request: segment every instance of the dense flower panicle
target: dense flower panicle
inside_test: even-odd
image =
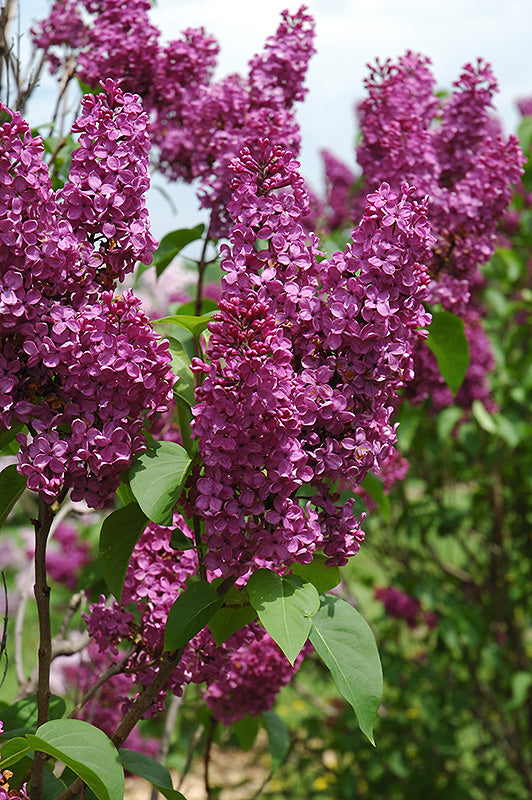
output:
[[[431,301],[463,317],[477,337],[470,342],[471,358],[469,374],[459,400],[467,408],[476,396],[489,403],[489,387],[484,371],[491,363],[477,333],[480,315],[478,291],[484,282],[478,266],[487,262],[493,253],[496,226],[510,200],[512,185],[521,175],[523,159],[516,137],[504,138],[497,123],[491,115],[493,94],[498,87],[488,64],[482,61],[466,65],[451,94],[441,104],[433,95],[433,81],[426,58],[408,53],[395,64],[376,65],[366,83],[370,96],[358,107],[363,140],[356,153],[370,188],[385,179],[396,187],[405,179],[416,188],[418,196],[429,196],[428,216],[436,239],[430,264],[431,284]],[[438,395],[442,401],[441,379],[431,382],[438,374],[435,359],[420,346],[418,350],[416,372],[421,393]],[[467,387],[473,390],[474,396],[467,392]]]
[[[40,21],[31,29],[32,39],[34,46],[46,52],[48,63],[52,72],[56,71],[60,66],[65,64],[71,55],[78,52],[83,46],[87,40],[89,28],[84,19],[83,8],[79,0],[54,0],[47,18]]]
[[[369,95],[357,108],[363,141],[357,150],[357,160],[370,189],[385,179],[396,188],[404,181],[417,188],[421,197],[427,193],[427,185],[432,183],[437,173],[436,157],[431,150],[431,122],[438,112],[439,103],[434,94],[435,81],[429,67],[430,59],[408,51],[395,65],[390,59],[381,64],[378,60],[375,66],[369,65],[370,75],[364,82]]]
[[[259,137],[267,137],[296,153],[299,148],[299,130],[294,114],[294,104],[305,97],[304,79],[313,52],[314,21],[303,6],[293,16],[285,10],[276,34],[268,39],[263,53],[251,59],[248,76],[232,75],[221,81],[212,81],[218,50],[218,43],[202,29],[187,29],[180,39],[163,45],[158,42],[159,33],[148,21],[149,0],[103,0],[99,2],[62,0],[53,6],[51,16],[34,31],[34,43],[45,48],[55,64],[57,57],[54,47],[61,42],[61,31],[65,32],[64,44],[72,51],[68,41],[65,8],[67,4],[76,18],[90,17],[83,33],[75,37],[77,62],[75,69],[81,79],[95,87],[102,75],[122,82],[123,88],[139,92],[151,117],[151,136],[158,149],[158,165],[171,179],[200,180],[198,194],[202,206],[211,209],[211,235],[218,238],[227,234],[231,222],[225,208],[230,199],[230,162],[246,144],[252,148]],[[52,37],[55,19],[60,31]]]
[[[302,101],[307,93],[304,84],[310,58],[316,52],[312,44],[314,32],[314,22],[304,6],[293,16],[286,10],[282,12],[282,20],[275,34],[267,39],[263,54],[254,56],[249,64],[249,87],[252,105],[264,105],[265,101],[273,106],[277,104],[289,108],[297,101]]]
[[[220,301],[220,314],[212,325],[209,349],[210,365],[195,362],[195,370],[204,370],[207,374],[197,392],[198,402],[194,409],[194,432],[199,438],[205,473],[197,482],[196,508],[206,518],[205,541],[209,549],[205,562],[210,569],[221,569],[223,574],[247,571],[258,559],[277,565],[299,557],[308,561],[317,532],[316,515],[305,509],[292,496],[308,475],[307,457],[300,443],[301,422],[309,405],[294,374],[290,344],[265,305],[249,295],[243,304],[238,298]],[[274,525],[274,534],[267,535],[269,525]]]
[[[439,621],[438,615],[432,612],[422,610],[420,601],[416,598],[403,592],[395,587],[390,586],[388,587],[377,587],[375,590],[375,598],[383,602],[386,613],[390,616],[396,619],[404,619],[410,629],[413,629],[424,623],[429,628],[435,628]]]
[[[54,580],[68,587],[71,591],[75,590],[82,569],[91,562],[91,558],[89,544],[80,538],[77,530],[62,522],[54,529],[51,545],[47,548],[46,559],[47,574]]]
[[[144,445],[143,422],[168,408],[175,379],[169,367],[170,357],[167,344],[160,343],[132,294],[117,299],[101,288],[112,288],[116,280],[132,269],[137,258],[149,259],[156,242],[150,237],[144,197],[148,185],[146,116],[136,99],[106,81],[106,94],[86,99],[78,127],[80,146],[74,155],[71,179],[59,193],[52,192],[50,177],[42,158],[42,140],[32,138],[28,125],[15,113],[0,129],[3,148],[0,157],[0,361],[0,424],[7,428],[22,422],[29,430],[19,434],[19,471],[27,476],[29,488],[41,492],[51,503],[62,488],[73,490],[72,498],[100,508],[112,499],[121,472]]]
[[[164,170],[171,176],[190,180],[200,177],[199,195],[202,206],[212,210],[211,232],[214,237],[226,236],[232,222],[226,210],[230,200],[231,162],[245,145],[254,151],[258,138],[266,138],[294,152],[298,152],[300,137],[292,106],[305,96],[304,81],[309,60],[314,51],[313,45],[314,23],[303,6],[294,16],[285,12],[276,34],[268,39],[264,53],[251,59],[248,78],[234,75],[216,83],[201,83],[187,93],[186,103],[180,102],[180,126],[170,125],[165,118],[165,106],[157,110],[153,128],[154,139],[160,148],[160,160]]]
[[[82,106],[82,113],[73,126],[73,133],[78,135],[78,146],[73,152],[69,180],[59,194],[59,205],[63,215],[71,224],[79,241],[91,244],[93,249],[88,258],[102,260],[95,279],[105,288],[110,288],[117,280],[122,281],[126,273],[131,272],[137,262],[150,263],[157,244],[150,233],[148,212],[145,205],[145,194],[149,187],[148,158],[150,147],[147,116],[143,111],[138,96],[124,92],[108,79],[104,84],[106,92],[95,95],[84,95]]]
[[[235,222],[222,256],[223,292],[219,312],[209,326],[208,364],[195,360],[192,368],[206,375],[197,393],[193,427],[205,467],[197,483],[196,510],[205,520],[209,569],[239,576],[254,566],[266,563],[275,569],[310,560],[317,546],[324,550],[332,563],[342,563],[358,549],[363,536],[350,502],[341,508],[331,498],[331,483],[346,478],[355,487],[370,469],[376,469],[389,454],[395,440],[395,427],[389,422],[396,390],[412,377],[412,350],[429,318],[423,307],[428,279],[424,266],[432,240],[428,231],[425,205],[412,199],[413,189],[405,189],[400,197],[386,185],[368,198],[365,215],[345,252],[319,262],[315,236],[307,237],[300,220],[309,203],[297,165],[281,148],[259,139],[253,155],[246,147],[233,165],[233,202],[228,206]],[[266,242],[259,250],[254,246],[257,240]]]
[[[532,98],[523,98],[517,101],[518,109],[522,116],[532,116]]]
[[[185,587],[188,579],[196,574],[198,564],[195,550],[175,551],[170,544],[172,529],[150,523],[135,546],[126,576],[121,606],[116,601],[109,605],[104,598],[91,606],[89,614],[84,616],[97,653],[110,657],[115,664],[124,654],[117,649],[121,643],[136,645],[119,684],[115,685],[115,722],[117,709],[126,710],[139,686],[148,686],[156,673],[158,660],[163,654],[164,633],[168,612]],[[149,714],[163,708],[166,692],[170,690],[179,696],[189,682],[206,683],[205,696],[217,719],[227,722],[270,709],[280,688],[288,682],[301,662],[304,654],[300,654],[294,669],[263,628],[255,622],[245,626],[222,645],[217,646],[208,628],[203,629],[188,645],[181,661],[174,671]],[[182,517],[176,511],[173,526],[192,537]],[[100,725],[98,716],[93,723]]]
[[[218,648],[219,653],[214,663],[207,664],[205,678],[207,685],[203,695],[215,718],[224,724],[229,725],[244,718],[248,714],[253,717],[271,709],[281,688],[289,684],[308,650],[307,645],[296,659],[293,667],[267,632],[257,623],[251,623],[243,629],[243,635],[231,637],[227,644]]]
[[[144,96],[151,88],[153,64],[158,56],[158,29],[149,22],[148,12],[151,8],[151,0],[106,0],[95,5],[86,2],[87,10],[98,13],[93,22],[88,26],[84,45],[78,57],[78,73],[80,78],[91,87],[97,87],[102,77],[120,80],[121,89]]]

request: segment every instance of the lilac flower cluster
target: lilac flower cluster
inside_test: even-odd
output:
[[[434,628],[438,623],[439,619],[437,614],[422,609],[420,601],[416,598],[403,592],[395,587],[390,586],[388,587],[377,587],[375,590],[375,597],[384,604],[385,612],[394,619],[404,619],[410,629],[413,629],[424,623],[428,628]]]
[[[511,197],[512,185],[521,175],[523,159],[516,137],[504,138],[498,124],[491,115],[493,95],[497,88],[490,66],[480,60],[474,65],[467,63],[448,98],[441,104],[434,94],[434,79],[429,68],[429,59],[409,52],[394,64],[388,61],[373,68],[366,82],[369,97],[361,103],[358,110],[363,140],[356,153],[369,189],[385,177],[396,187],[405,179],[416,188],[418,196],[429,195],[428,215],[436,240],[429,270],[431,275],[431,301],[465,319],[471,354],[470,368],[456,401],[467,408],[475,398],[489,403],[489,388],[486,375],[493,365],[488,343],[482,328],[478,291],[484,282],[478,267],[489,259],[494,249],[496,227]],[[416,358],[417,381],[411,387],[417,400],[431,396],[435,407],[452,403],[452,395],[443,383],[432,355],[420,345]]]
[[[53,192],[40,138],[34,139],[25,120],[3,108],[8,120],[0,128],[0,287],[0,424],[7,429],[20,422],[28,428],[19,435],[19,471],[28,478],[28,488],[41,493],[51,503],[62,489],[72,489],[72,498],[99,508],[109,503],[119,482],[120,473],[144,445],[143,422],[169,406],[173,381],[167,344],[159,342],[131,293],[115,298],[109,288],[133,268],[137,258],[149,259],[156,244],[149,233],[144,197],[148,185],[146,117],[137,99],[108,82],[105,93],[84,98],[83,112],[76,125],[81,143],[73,158],[72,177],[58,193]]]
[[[404,181],[415,188],[415,198],[429,197],[427,215],[435,238],[429,265],[431,279],[429,301],[464,318],[471,356],[470,368],[456,401],[467,409],[475,398],[490,406],[487,374],[494,364],[481,322],[482,314],[478,294],[483,282],[479,266],[487,262],[494,250],[496,228],[510,200],[513,184],[521,175],[523,159],[516,137],[504,138],[498,124],[492,116],[492,99],[497,86],[489,65],[481,61],[466,65],[448,97],[441,99],[435,95],[435,82],[428,58],[408,51],[396,63],[389,60],[369,67],[370,75],[365,81],[368,97],[357,107],[362,139],[357,151],[357,159],[362,169],[359,189],[351,171],[326,155],[326,200],[313,209],[315,223],[328,231],[344,227],[359,217],[362,196],[378,187],[386,179],[396,191]],[[453,396],[441,377],[434,357],[422,342],[416,348],[416,380],[409,385],[410,399],[419,402],[431,396],[434,408],[453,403]]]
[[[368,197],[364,214],[345,251],[319,261],[315,235],[308,239],[300,220],[309,203],[296,164],[283,149],[260,139],[256,158],[246,148],[234,162],[233,201],[229,207],[235,223],[222,253],[223,289],[219,312],[209,326],[208,364],[194,359],[192,369],[205,375],[197,393],[193,427],[205,467],[196,485],[195,508],[205,521],[205,541],[209,549],[207,567],[222,574],[243,574],[253,566],[266,564],[275,569],[310,560],[317,547],[323,549],[333,563],[343,563],[358,550],[362,535],[351,505],[336,506],[334,482],[347,479],[353,489],[371,469],[377,469],[392,450],[396,432],[389,419],[396,390],[412,378],[412,350],[429,318],[423,307],[428,279],[423,264],[433,240],[428,230],[425,205],[413,199],[413,190],[404,187],[400,196],[385,185]],[[255,247],[257,239],[266,242],[262,250]]]
[[[51,546],[48,547],[46,555],[46,566],[48,575],[55,581],[68,587],[71,591],[75,590],[82,569],[91,562],[89,543],[80,538],[77,530],[62,522],[55,528],[51,542]]]
[[[285,145],[294,153],[299,149],[299,131],[294,115],[294,104],[305,97],[304,81],[309,60],[313,52],[314,21],[303,6],[294,16],[284,11],[276,34],[268,39],[263,53],[250,59],[248,76],[232,75],[221,81],[212,82],[218,49],[218,43],[202,29],[186,29],[181,38],[161,46],[158,31],[149,21],[150,0],[56,0],[48,17],[33,30],[34,43],[45,50],[55,66],[58,62],[57,46],[63,44],[76,63],[74,72],[84,81],[95,88],[103,75],[121,81],[123,88],[139,92],[152,119],[151,135],[159,150],[159,166],[171,179],[200,180],[199,195],[203,207],[211,209],[211,236],[224,236],[231,224],[225,208],[230,199],[230,162],[246,144],[250,148],[260,135]],[[69,28],[70,17],[74,29]]]
[[[126,576],[121,606],[116,601],[109,607],[102,596],[99,603],[93,604],[85,617],[89,632],[100,655],[94,663],[100,668],[103,655],[114,663],[124,656],[117,648],[122,642],[134,645],[134,650],[118,683],[113,684],[114,709],[92,707],[93,723],[111,731],[131,702],[132,694],[141,686],[148,686],[153,679],[163,650],[164,632],[168,612],[185,587],[187,580],[197,572],[196,550],[175,551],[169,544],[172,529],[150,523],[137,543]],[[272,707],[279,689],[289,681],[302,660],[301,654],[294,669],[265,630],[255,622],[245,626],[222,645],[217,646],[208,628],[203,629],[188,645],[182,658],[150,713],[163,709],[166,691],[171,690],[179,697],[188,683],[206,683],[205,697],[216,718],[228,724],[249,714],[257,714]],[[175,512],[173,526],[192,536],[183,519]]]

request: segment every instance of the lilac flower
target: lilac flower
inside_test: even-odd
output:
[[[424,205],[413,200],[410,188],[400,197],[385,186],[369,197],[364,216],[347,250],[319,263],[315,236],[307,237],[300,220],[309,203],[296,164],[284,150],[260,139],[253,154],[246,148],[234,163],[233,200],[229,207],[235,223],[222,254],[223,292],[219,312],[209,326],[208,362],[193,361],[193,369],[205,376],[198,390],[193,424],[204,466],[193,496],[196,511],[205,521],[205,540],[208,545],[207,566],[221,574],[244,575],[251,567],[265,564],[281,570],[295,561],[308,562],[317,548],[323,549],[333,563],[343,563],[358,550],[363,535],[350,503],[338,507],[332,498],[334,481],[346,478],[352,488],[389,456],[396,436],[390,417],[395,392],[413,377],[412,351],[421,334],[417,330],[430,320],[422,305],[428,280],[423,264],[432,242],[427,226]],[[259,238],[266,243],[260,250],[254,244]]]
[[[245,145],[251,146],[261,136],[288,147],[294,153],[299,149],[299,131],[294,114],[294,105],[305,97],[304,81],[309,60],[313,53],[314,22],[303,5],[295,15],[284,12],[276,34],[268,39],[263,53],[251,58],[248,77],[233,75],[216,83],[212,79],[219,47],[215,40],[202,29],[186,29],[180,39],[161,46],[158,40],[159,33],[148,21],[149,0],[104,0],[100,2],[61,0],[53,6],[50,17],[34,30],[34,43],[47,50],[55,66],[58,61],[55,48],[63,41],[70,53],[66,8],[78,19],[89,13],[91,22],[73,39],[75,71],[82,80],[95,87],[102,75],[121,82],[123,89],[138,91],[151,118],[151,137],[158,150],[158,167],[172,179],[200,180],[198,195],[203,206],[212,210],[210,234],[218,238],[226,234],[231,222],[226,210],[230,197],[230,163]],[[59,29],[53,34],[56,21]]]
[[[148,185],[146,116],[137,100],[107,81],[105,94],[84,99],[84,113],[77,123],[81,143],[74,157],[70,181],[57,195],[52,191],[41,140],[32,138],[28,125],[15,113],[0,128],[3,147],[0,157],[0,306],[4,312],[0,322],[0,424],[8,428],[20,421],[29,429],[19,434],[19,471],[28,477],[28,486],[52,502],[62,489],[72,489],[73,500],[85,499],[92,506],[101,507],[111,502],[122,472],[144,445],[143,424],[168,408],[175,379],[169,369],[170,355],[166,344],[159,341],[139,307],[141,303],[128,293],[122,299],[105,290],[134,267],[137,258],[149,259],[155,243],[150,234],[144,196]]]
[[[377,64],[366,83],[369,96],[358,108],[363,140],[356,153],[370,188],[385,178],[397,187],[405,179],[416,188],[418,196],[429,195],[428,215],[436,238],[431,261],[431,301],[463,317],[470,332],[470,367],[458,401],[467,408],[475,397],[489,403],[489,389],[486,374],[493,362],[487,354],[487,339],[479,332],[481,315],[477,295],[484,281],[478,267],[490,258],[494,247],[496,226],[510,200],[512,183],[519,179],[523,160],[516,137],[503,138],[499,126],[491,116],[492,98],[497,86],[489,65],[480,60],[475,65],[467,64],[450,95],[441,105],[433,93],[434,83],[427,59],[409,52],[395,63]],[[444,390],[433,356],[420,346],[416,354],[419,395],[432,395],[434,407],[453,398]]]
[[[123,603],[136,611],[138,623],[133,613],[115,602],[109,606],[103,597],[90,607],[90,614],[85,615],[89,632],[93,640],[93,652],[110,654],[113,661],[118,661],[123,655],[117,650],[120,642],[134,644],[136,648],[127,665],[127,673],[115,687],[115,721],[118,708],[127,709],[136,688],[149,685],[156,673],[157,661],[162,655],[166,620],[170,608],[184,589],[187,581],[197,570],[196,550],[175,551],[169,542],[172,529],[150,523],[135,546],[124,584]],[[206,684],[205,697],[217,718],[226,723],[270,709],[281,686],[287,684],[305,656],[301,653],[294,669],[263,628],[255,622],[245,626],[222,645],[217,646],[208,628],[203,629],[188,645],[183,656],[149,714],[163,708],[167,690],[181,696],[184,685],[192,682]],[[174,525],[188,536],[193,537],[181,515],[174,513]],[[107,729],[112,727],[108,720],[103,720]]]

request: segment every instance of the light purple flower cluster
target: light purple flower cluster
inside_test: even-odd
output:
[[[248,76],[232,75],[221,81],[212,82],[218,49],[218,43],[202,29],[186,29],[180,39],[161,46],[158,31],[149,21],[150,0],[59,0],[53,6],[49,17],[34,29],[34,44],[46,50],[54,65],[58,64],[57,47],[62,42],[77,61],[75,74],[95,88],[103,75],[121,81],[124,88],[139,92],[152,118],[151,135],[159,150],[159,167],[173,179],[200,180],[199,195],[202,205],[212,210],[211,235],[218,238],[226,233],[230,222],[225,209],[230,198],[230,162],[245,145],[250,146],[261,136],[285,145],[294,153],[299,149],[299,131],[294,115],[294,104],[305,97],[304,81],[309,60],[314,52],[313,43],[314,21],[303,6],[294,16],[284,11],[276,34],[268,39],[263,53],[250,59]],[[76,21],[72,40],[68,21],[70,17]]]
[[[89,615],[84,615],[91,636],[100,653],[110,657],[112,662],[118,662],[124,655],[117,649],[120,644],[127,643],[136,645],[119,683],[114,685],[115,696],[114,725],[118,723],[121,714],[130,704],[132,696],[139,686],[149,686],[157,670],[158,663],[163,651],[164,631],[168,612],[185,587],[187,580],[197,572],[197,558],[194,550],[176,551],[169,544],[172,529],[150,523],[136,545],[127,572],[121,606],[116,601],[109,607],[102,596],[100,603],[92,604]],[[217,646],[208,628],[203,629],[188,645],[183,656],[149,714],[163,708],[167,690],[180,696],[188,683],[206,683],[205,696],[217,719],[227,724],[248,714],[257,714],[272,707],[279,689],[289,681],[303,658],[302,653],[294,669],[265,630],[255,622],[245,626],[222,645]],[[191,535],[182,517],[175,512],[173,524],[187,535]],[[108,717],[112,711],[107,710],[103,721],[108,729],[113,727]],[[99,715],[92,721],[100,726]],[[92,713],[101,713],[93,708]]]
[[[55,581],[68,587],[71,591],[75,590],[82,570],[91,560],[89,544],[80,537],[78,531],[65,523],[61,522],[55,529],[46,553],[46,566],[48,575]],[[32,558],[33,552],[27,554]]]
[[[428,628],[435,628],[439,621],[439,618],[437,614],[422,609],[420,601],[416,598],[403,592],[395,587],[390,586],[388,587],[377,587],[374,593],[376,598],[383,603],[386,613],[390,616],[396,619],[404,619],[410,629],[413,629],[424,623]]]
[[[53,192],[40,138],[32,138],[28,125],[18,114],[2,109],[9,118],[0,128],[0,345],[0,424],[7,428],[22,422],[29,430],[16,435],[20,445],[18,470],[28,478],[28,486],[52,502],[61,489],[72,489],[73,500],[85,499],[92,507],[102,507],[111,500],[123,469],[144,445],[143,422],[169,406],[174,378],[169,367],[170,357],[167,345],[158,340],[140,309],[140,302],[129,293],[121,298],[106,290],[133,268],[137,258],[149,259],[156,244],[149,233],[144,197],[148,185],[147,166],[149,143],[146,131],[146,117],[137,99],[107,81],[105,94],[86,97],[76,128],[80,136],[80,146],[74,155],[71,180],[57,193]]]
[[[484,281],[478,267],[488,261],[494,249],[496,227],[511,197],[512,185],[521,175],[523,159],[516,137],[504,138],[498,124],[491,115],[493,94],[498,88],[489,65],[479,60],[475,65],[467,64],[454,86],[454,91],[441,103],[434,95],[434,79],[429,68],[430,60],[409,52],[395,63],[388,61],[373,68],[366,82],[368,97],[359,105],[358,112],[363,140],[356,152],[369,189],[385,178],[396,188],[405,179],[416,188],[417,196],[429,195],[428,215],[436,240],[429,270],[432,278],[430,300],[465,319],[471,354],[471,366],[457,401],[467,408],[475,398],[490,402],[486,374],[493,364],[487,340],[482,330],[478,291]],[[431,354],[420,346],[417,357],[415,395],[417,400],[431,396],[435,406],[452,402],[452,395],[445,387]]]
[[[224,276],[220,311],[209,326],[208,364],[194,359],[192,368],[205,376],[198,390],[193,425],[205,467],[196,485],[195,509],[205,520],[205,540],[209,548],[207,566],[224,574],[243,574],[255,565],[267,564],[275,569],[310,560],[317,547],[323,549],[332,563],[343,563],[358,550],[362,535],[351,504],[336,506],[334,483],[342,478],[354,487],[390,454],[396,436],[390,419],[395,391],[412,378],[412,350],[430,318],[423,309],[428,277],[422,264],[429,256],[430,237],[424,205],[412,198],[413,190],[404,187],[400,196],[385,185],[368,197],[364,214],[349,246],[329,259],[319,261],[315,235],[308,239],[300,220],[309,203],[296,164],[283,149],[260,139],[255,158],[246,148],[234,163],[233,200],[229,207],[235,223],[221,257]],[[257,239],[266,242],[262,249],[256,249]]]

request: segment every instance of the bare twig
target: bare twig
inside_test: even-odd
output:
[[[183,694],[180,698],[177,695],[171,694],[166,712],[165,721],[163,731],[159,741],[159,746],[157,752],[157,760],[163,764],[168,754],[172,734],[175,727],[179,710],[183,702]],[[158,790],[154,787],[151,792],[150,796],[150,800],[157,800]]]
[[[116,662],[110,666],[90,688],[76,705],[69,715],[69,718],[75,718],[79,712],[84,706],[97,692],[105,682],[115,675],[121,673],[132,655],[133,649],[130,649],[126,655],[118,662]]]
[[[15,673],[19,687],[25,686],[27,679],[24,671],[23,658],[23,632],[25,613],[30,594],[30,589],[32,581],[32,570],[30,565],[27,570],[15,617],[14,638],[14,657]],[[18,695],[18,699],[24,695],[24,693]]]
[[[49,714],[50,686],[49,680],[52,651],[50,613],[50,588],[47,583],[46,562],[46,545],[55,512],[54,506],[49,505],[41,494],[39,500],[39,514],[38,519],[34,521],[35,533],[35,579],[34,590],[39,622],[38,678],[37,687],[37,706],[38,714],[37,723],[38,727],[48,721]],[[36,751],[32,771],[30,795],[31,800],[43,800],[43,780],[47,754]]]
[[[207,800],[212,800],[212,788],[209,781],[209,773],[210,759],[214,735],[217,723],[217,722],[212,715],[207,732],[207,737],[204,756],[204,783]]]

